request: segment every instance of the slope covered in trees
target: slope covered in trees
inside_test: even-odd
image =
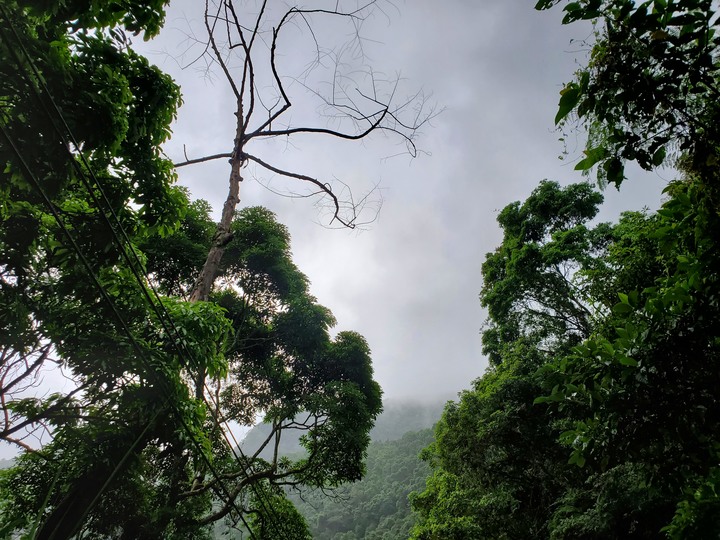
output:
[[[357,482],[331,490],[286,489],[289,498],[306,521],[311,535],[318,540],[331,540],[363,538],[386,539],[407,538],[416,518],[410,508],[409,494],[422,488],[429,473],[429,467],[420,459],[420,451],[432,441],[432,427],[440,416],[443,406],[441,401],[424,403],[392,400],[386,403],[371,433],[372,441],[368,447],[365,476]],[[243,440],[243,447],[254,448],[269,435],[270,426],[262,423],[255,426]],[[302,451],[300,440],[287,436],[279,446],[279,452],[292,458]],[[214,538],[241,538],[240,531],[217,525]]]
[[[480,300],[489,312],[482,339],[491,367],[456,403],[448,405],[436,430],[436,440],[424,453],[434,471],[425,488],[412,502],[421,517],[411,536],[416,539],[501,538],[609,539],[642,538],[716,538],[720,532],[718,453],[720,446],[719,364],[720,324],[720,186],[718,170],[720,159],[717,13],[712,2],[701,0],[661,1],[591,0],[565,3],[565,22],[596,20],[597,34],[588,65],[562,92],[557,122],[580,122],[589,131],[588,146],[576,170],[596,171],[600,186],[623,183],[625,163],[634,162],[649,170],[668,162],[676,166],[679,178],[667,185],[664,204],[655,212],[625,213],[616,224],[595,224],[593,220],[602,197],[587,184],[562,186],[545,180],[526,201],[510,204],[497,216],[504,233],[502,245],[486,256]],[[545,0],[536,4],[542,10],[562,2]]]
[[[383,410],[378,416],[370,433],[371,442],[395,441],[403,437],[407,432],[423,430],[432,427],[440,417],[445,401],[429,401],[424,403],[415,401],[393,400],[383,400]],[[271,432],[272,426],[266,423],[257,423],[246,435],[241,442],[241,447],[246,451],[258,448]],[[303,451],[299,435],[291,432],[284,435],[278,447],[279,454],[292,455]],[[269,456],[269,449],[263,453]]]
[[[398,439],[373,442],[368,447],[366,475],[363,479],[331,493],[315,491],[300,495],[290,492],[290,498],[304,517],[315,540],[394,540],[408,537],[416,519],[410,508],[409,494],[424,487],[430,468],[420,458],[420,451],[432,441],[433,431],[428,428],[420,431],[409,431]]]

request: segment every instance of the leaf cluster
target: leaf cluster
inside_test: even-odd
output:
[[[701,179],[691,177],[668,185],[666,201],[656,214],[624,213],[617,225],[586,226],[595,212],[586,212],[579,222],[564,219],[561,208],[540,221],[531,209],[546,201],[575,201],[579,212],[586,205],[587,184],[564,188],[544,181],[524,204],[512,203],[498,216],[505,233],[502,247],[487,257],[481,298],[490,315],[483,338],[493,363],[487,373],[445,410],[433,443],[424,453],[434,471],[425,491],[414,499],[414,509],[421,514],[413,538],[655,538],[662,533],[675,538],[710,537],[717,533],[715,482],[720,410],[716,404],[718,325],[718,250],[713,231],[719,226],[718,214]],[[566,325],[573,315],[572,306],[583,306],[583,325]],[[557,280],[557,263],[572,270]]]
[[[600,183],[619,185],[623,182],[625,163],[635,162],[645,169],[650,170],[682,155],[691,155],[699,163],[704,163],[713,154],[712,147],[717,138],[718,92],[718,55],[720,44],[717,28],[720,19],[712,0],[655,1],[609,0],[586,0],[565,3],[563,23],[568,24],[580,20],[597,21],[597,29],[589,62],[561,92],[556,124],[567,121],[573,113],[588,129],[589,136],[584,158],[576,164],[576,170],[587,171],[596,166]],[[560,2],[556,0],[542,0],[536,4],[536,9],[548,9]]]

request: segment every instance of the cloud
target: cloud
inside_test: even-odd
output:
[[[585,53],[579,40],[589,37],[589,28],[561,26],[559,12],[535,12],[528,2],[449,0],[414,0],[396,3],[396,9],[368,20],[363,29],[371,36],[365,50],[378,72],[403,74],[403,93],[424,87],[445,110],[425,131],[419,145],[431,153],[411,162],[404,158],[382,159],[398,151],[391,138],[377,137],[364,144],[339,143],[320,137],[303,137],[291,146],[288,141],[258,142],[253,151],[286,167],[325,179],[342,178],[359,194],[379,183],[384,206],[377,220],[364,232],[328,230],[317,224],[323,217],[309,199],[282,199],[253,180],[250,168],[241,191],[242,205],[266,204],[291,229],[295,261],[311,280],[313,293],[336,314],[341,329],[355,329],[366,336],[372,349],[377,377],[389,397],[447,396],[466,388],[485,368],[479,333],[484,317],[477,296],[482,284],[480,270],[485,254],[494,249],[502,237],[495,221],[498,211],[512,201],[525,199],[543,177],[567,183],[583,180],[571,164],[582,146],[581,136],[568,161],[557,159],[563,150],[552,124],[562,83],[568,81]],[[185,101],[168,153],[179,159],[184,144],[192,156],[230,150],[233,136],[232,97],[221,79],[209,79],[197,70],[178,71],[176,62],[149,53],[154,50],[182,51],[177,29],[186,26],[180,14],[197,19],[201,16],[197,2],[172,3],[168,29],[142,49],[182,84]],[[608,193],[603,219],[614,219],[622,209],[656,205],[663,182],[659,177],[633,173],[636,178],[620,194]],[[209,199],[218,212],[227,191],[227,165],[221,162],[181,170],[181,180],[195,196]],[[287,41],[282,52],[287,66],[303,66],[308,61]],[[299,190],[303,187],[262,173],[258,180],[278,190]],[[293,113],[296,120],[318,112],[315,108]]]

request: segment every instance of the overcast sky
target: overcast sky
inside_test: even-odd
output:
[[[294,186],[249,168],[241,188],[241,205],[266,205],[274,211],[292,234],[294,260],[311,281],[313,294],[333,311],[339,322],[336,330],[356,330],[365,336],[372,349],[376,376],[388,398],[452,397],[482,374],[487,364],[481,352],[480,331],[485,315],[478,302],[483,257],[497,246],[502,236],[495,220],[499,210],[512,201],[525,199],[542,178],[567,184],[584,179],[572,169],[584,142],[581,135],[569,139],[567,159],[558,159],[564,148],[552,126],[560,90],[584,57],[584,48],[578,41],[589,37],[590,28],[561,26],[561,11],[536,12],[531,0],[409,0],[365,21],[367,63],[379,72],[403,75],[402,96],[422,88],[443,111],[424,129],[417,145],[428,153],[410,161],[407,156],[383,159],[398,152],[397,140],[380,136],[365,143],[334,143],[322,137],[305,137],[290,145],[287,141],[255,143],[253,151],[268,160],[327,181],[337,177],[352,187],[356,198],[378,182],[383,204],[376,221],[361,231],[325,229],[328,217],[309,200],[281,198],[261,185],[286,192]],[[189,157],[232,150],[234,101],[227,85],[218,73],[203,71],[201,62],[180,70],[196,51],[186,37],[191,29],[201,33],[202,3],[196,0],[171,2],[165,29],[158,39],[137,47],[181,84],[184,100],[167,153],[175,160],[182,160],[184,144]],[[618,193],[608,189],[602,219],[615,219],[621,210],[656,206],[665,180],[657,175],[634,175]],[[209,200],[218,214],[227,192],[228,165],[222,161],[180,169],[180,179],[194,197]],[[307,35],[298,31],[281,43],[282,63],[290,69],[307,65]],[[303,110],[299,105],[292,120],[310,119],[317,109]],[[238,2],[254,13],[254,2]]]

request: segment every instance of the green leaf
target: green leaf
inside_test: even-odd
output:
[[[576,11],[581,9],[581,7],[579,2],[570,2],[564,9],[564,11],[569,13],[570,12]]]
[[[583,151],[587,155],[584,159],[577,163],[574,169],[577,170],[584,171],[589,169],[608,155],[608,152],[606,148],[602,146],[599,146],[594,148]]]
[[[660,166],[663,162],[666,156],[666,151],[664,147],[659,147],[655,152],[652,157],[652,163],[655,167]]]
[[[573,452],[569,460],[568,461],[569,464],[574,464],[581,468],[585,466],[586,460],[585,458],[580,452],[576,451],[574,452]]]
[[[573,82],[567,85],[560,93],[561,96],[559,101],[558,110],[555,119],[555,125],[559,124],[568,114],[574,110],[578,103],[582,94],[579,85]]]
[[[635,360],[631,358],[624,355],[619,355],[618,354],[617,359],[620,364],[625,366],[636,367],[638,366],[638,362]]]
[[[624,179],[624,166],[622,161],[617,157],[613,157],[605,162],[604,167],[606,176],[606,180],[608,184],[620,185]]]
[[[534,9],[539,10],[545,10],[550,8],[555,4],[556,0],[540,0],[535,4]]]
[[[626,303],[619,303],[612,307],[612,309],[613,313],[617,315],[622,315],[627,314],[633,311],[633,307]]]

